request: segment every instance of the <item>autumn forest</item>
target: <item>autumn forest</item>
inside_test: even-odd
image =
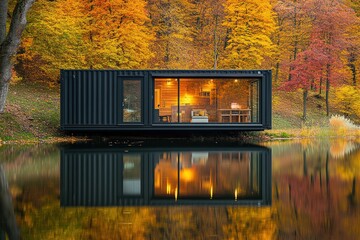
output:
[[[360,116],[359,66],[360,62],[360,2],[356,0],[173,0],[54,0],[37,0],[33,5],[27,15],[28,22],[17,53],[11,81],[42,81],[52,84],[57,84],[59,77],[59,69],[273,69],[273,89],[284,91],[301,91],[304,108],[303,118],[306,118],[306,100],[310,93],[323,96],[328,116],[330,97],[333,101],[349,103],[340,110],[347,116]],[[11,6],[14,7],[16,1],[9,1],[8,21],[11,19]],[[330,94],[333,89],[337,90]]]

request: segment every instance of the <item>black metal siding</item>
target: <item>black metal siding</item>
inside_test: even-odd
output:
[[[85,151],[73,152],[66,152],[62,151],[61,158],[61,202],[68,206],[82,205],[89,206],[93,206],[116,205],[120,190],[121,179],[119,179],[121,170],[121,154],[117,153]]]
[[[61,78],[62,97],[61,102],[62,126],[112,126],[117,125],[118,121],[119,97],[119,84],[116,76],[116,72],[112,71],[100,71],[96,70],[86,71],[73,71],[62,71]]]
[[[268,71],[264,73],[265,78],[263,79],[264,81],[265,87],[264,92],[261,97],[263,102],[263,105],[265,109],[265,115],[264,128],[269,129],[273,128],[272,127],[272,80],[271,71]]]

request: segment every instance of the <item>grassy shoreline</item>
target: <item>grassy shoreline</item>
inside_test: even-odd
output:
[[[86,137],[67,136],[59,130],[60,120],[60,93],[58,87],[50,88],[46,85],[38,83],[29,83],[21,82],[10,87],[5,113],[0,114],[0,145],[6,143],[22,144],[27,143],[48,143],[69,142],[84,141]],[[310,98],[308,106],[308,119],[305,123],[301,118],[302,107],[299,93],[295,93],[275,92],[273,104],[273,129],[261,132],[238,134],[239,139],[243,139],[253,141],[265,141],[277,139],[312,138],[356,137],[360,137],[360,129],[353,130],[341,126],[334,129],[329,126],[329,120],[319,108],[323,102],[317,97]],[[232,136],[215,136],[218,137],[223,137],[224,140],[228,139],[237,140]]]

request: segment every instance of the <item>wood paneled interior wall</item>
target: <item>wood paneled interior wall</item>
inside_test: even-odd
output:
[[[209,118],[209,122],[218,122],[217,111],[219,109],[231,109],[231,103],[238,103],[243,108],[249,108],[249,100],[250,94],[249,90],[250,84],[250,80],[216,80],[212,81],[208,80],[200,80],[180,79],[180,106],[188,106],[188,108],[203,108],[207,110]],[[173,107],[178,105],[178,83],[176,79],[155,79],[155,89],[160,89],[160,106],[154,106],[155,108],[159,108],[159,115],[162,116],[167,115],[173,117],[172,122],[177,122],[177,118],[172,111]],[[183,113],[181,122],[190,122],[190,110]]]

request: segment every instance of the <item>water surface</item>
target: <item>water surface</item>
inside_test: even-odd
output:
[[[265,143],[260,146],[183,147],[179,146],[166,147],[96,146],[69,146],[47,145],[14,146],[8,145],[0,147],[0,163],[9,191],[1,191],[1,199],[12,199],[12,205],[2,205],[1,217],[7,220],[8,230],[14,232],[19,229],[22,239],[341,239],[357,239],[360,234],[359,193],[360,143],[354,140],[339,139],[328,141],[293,141]],[[12,206],[15,215],[5,213],[6,206]],[[4,236],[4,229],[0,235]]]

